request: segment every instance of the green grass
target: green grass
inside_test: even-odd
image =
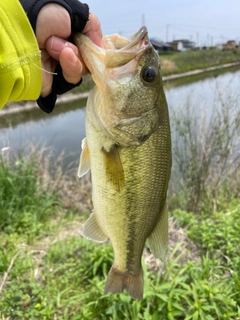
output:
[[[66,210],[54,187],[47,186],[49,192],[43,192],[46,187],[38,175],[42,170],[36,157],[32,157],[30,162],[22,159],[17,164],[0,160],[1,183],[1,226],[0,241],[1,245],[0,256],[0,319],[72,319],[144,319],[148,320],[161,319],[194,319],[240,319],[240,282],[239,278],[240,262],[239,242],[240,226],[240,209],[238,201],[233,201],[226,212],[214,212],[210,215],[197,215],[181,210],[174,210],[172,214],[178,225],[184,227],[188,236],[198,248],[199,254],[193,255],[191,259],[181,259],[184,254],[181,243],[172,249],[161,274],[151,271],[144,260],[145,280],[144,300],[135,301],[125,294],[109,295],[103,294],[106,277],[113,260],[112,246],[108,244],[99,245],[84,239],[75,232],[80,231],[82,218],[78,213]],[[59,214],[59,203],[63,209]],[[55,223],[57,216],[60,223]]]
[[[28,236],[28,239],[42,235],[47,227],[45,222],[52,218],[57,206],[59,205],[57,191],[51,188],[50,184],[46,184],[43,180],[37,161],[33,153],[28,160],[21,158],[17,160],[4,160],[0,153],[0,209],[0,231],[9,234],[16,233],[20,235]]]
[[[240,61],[240,49],[226,50],[215,49],[213,50],[200,50],[196,51],[190,50],[183,52],[160,56],[161,63],[162,67],[162,72],[163,76],[172,74],[185,72],[197,69],[201,69],[213,66],[217,66],[228,63]]]
[[[225,274],[229,269],[218,264],[218,260],[212,259],[207,255],[202,257],[199,261],[188,261],[182,264],[178,262],[178,257],[170,258],[159,281],[157,274],[147,272],[145,267],[145,292],[143,301],[134,301],[128,296],[124,294],[112,295],[103,295],[106,273],[112,262],[113,254],[110,245],[101,245],[93,244],[79,237],[71,237],[50,246],[46,254],[41,261],[41,269],[36,279],[36,261],[34,261],[34,253],[29,252],[18,257],[8,279],[8,283],[3,291],[0,303],[0,309],[3,315],[12,319],[70,319],[192,319],[236,319],[240,316],[239,309],[239,281],[235,270],[231,269],[231,276]]]

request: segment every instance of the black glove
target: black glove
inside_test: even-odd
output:
[[[60,5],[64,7],[68,12],[70,16],[71,20],[71,29],[73,33],[80,32],[83,30],[88,20],[89,14],[89,8],[87,4],[82,3],[77,0],[19,0],[23,7],[28,17],[34,31],[36,33],[36,23],[39,12],[43,6],[49,3],[55,3]],[[52,91],[46,98],[39,97],[37,101],[40,108],[44,111],[48,113],[52,112],[54,108],[57,97],[57,94],[62,94],[68,91],[77,86],[81,83],[82,79],[75,85],[67,82],[63,76],[61,66],[59,62],[54,73],[58,74],[53,76]]]

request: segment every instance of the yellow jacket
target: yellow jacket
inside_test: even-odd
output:
[[[40,94],[42,83],[41,63],[40,62],[41,57],[36,38],[26,15],[21,5],[18,0],[0,0],[0,109],[9,101],[30,100],[36,100]]]

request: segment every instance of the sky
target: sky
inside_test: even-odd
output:
[[[228,40],[240,41],[240,0],[127,0],[118,1],[110,0],[84,0],[89,6],[91,11],[99,18],[102,28],[104,34],[109,34],[118,33],[128,37],[136,33],[143,24],[148,28],[149,38],[157,38],[163,41],[170,41],[180,39],[186,39],[194,41],[199,46],[207,45],[208,46],[226,42]]]

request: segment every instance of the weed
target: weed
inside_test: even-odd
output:
[[[239,61],[240,54],[240,50],[233,51],[229,50],[227,51],[223,51],[219,49],[213,50],[199,50],[195,51],[191,50],[184,52],[167,55],[160,56],[161,63],[162,67],[162,72],[164,76],[177,73],[185,72],[198,69],[202,69],[213,66],[216,66],[228,63]]]
[[[170,195],[170,205],[182,208],[195,213],[203,211],[209,212],[226,209],[229,203],[234,199],[238,199],[240,194],[239,182],[240,176],[240,153],[237,147],[239,143],[240,129],[240,109],[238,96],[229,94],[228,96],[223,97],[219,88],[217,93],[219,104],[215,103],[210,109],[212,113],[209,112],[209,108],[205,108],[202,114],[199,114],[199,108],[194,108],[188,101],[184,108],[179,108],[171,117],[173,137],[173,175],[177,172],[169,188],[174,187]]]
[[[6,160],[0,153],[0,182],[1,186],[0,191],[0,205],[1,209],[0,214],[0,230],[10,234],[15,232],[19,234],[27,234],[31,239],[31,236],[39,236],[42,232],[44,228],[44,222],[50,218],[56,211],[56,208],[58,204],[58,196],[56,190],[50,188],[52,187],[46,182],[43,174],[39,172],[38,163],[36,158],[36,154],[33,153],[28,159],[22,157],[17,160]]]

